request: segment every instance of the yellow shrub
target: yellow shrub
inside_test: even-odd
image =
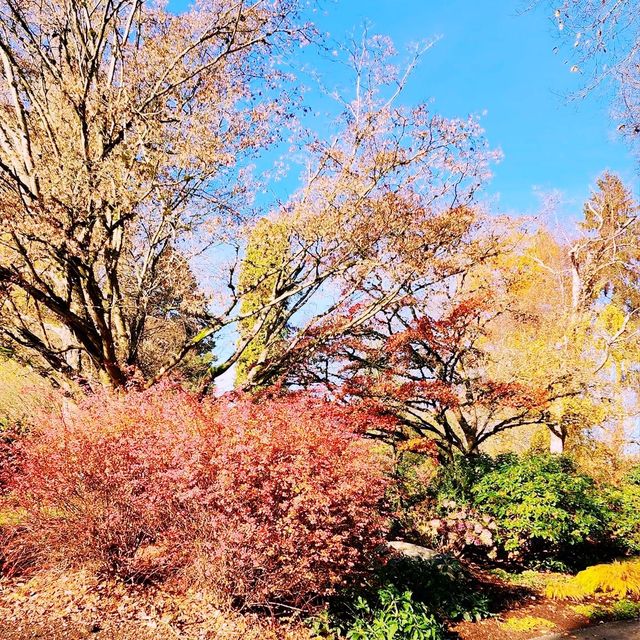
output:
[[[640,595],[640,560],[635,560],[620,562],[614,562],[610,564],[601,564],[592,566],[580,572],[568,582],[548,585],[545,591],[547,597],[580,599],[599,594],[623,598],[627,596]]]

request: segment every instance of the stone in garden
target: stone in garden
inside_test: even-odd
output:
[[[396,540],[387,543],[387,546],[398,553],[410,558],[419,558],[425,560],[431,559],[438,555],[438,553],[431,549],[418,545],[402,541]]]

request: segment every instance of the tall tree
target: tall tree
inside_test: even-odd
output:
[[[276,350],[281,350],[287,333],[286,319],[287,299],[274,306],[265,306],[265,302],[271,299],[274,291],[278,291],[281,285],[281,280],[289,275],[283,267],[289,260],[289,240],[287,227],[267,218],[263,218],[251,229],[239,276],[239,286],[250,291],[243,299],[240,306],[240,312],[245,316],[238,324],[239,340],[243,342],[250,338],[248,343],[236,364],[236,386],[252,383],[252,377],[267,360],[275,358]],[[262,326],[256,334],[254,330],[259,322]]]
[[[521,359],[528,360],[532,375],[541,380],[549,379],[562,373],[566,395],[551,405],[547,418],[547,425],[551,431],[553,449],[558,451],[582,441],[588,433],[604,429],[609,432],[618,420],[623,420],[631,408],[630,398],[623,402],[621,398],[629,392],[637,350],[638,238],[637,204],[617,176],[605,174],[597,181],[597,188],[584,206],[584,218],[570,234],[572,239],[560,242],[549,233],[541,230],[520,257],[526,267],[519,279],[517,307],[524,313],[539,320],[519,337],[515,347],[506,354],[512,362]],[[518,335],[506,331],[505,336]]]
[[[640,227],[640,207],[635,201],[630,191],[617,176],[606,172],[597,180],[597,189],[585,204],[583,221],[580,226],[583,236],[576,241],[571,248],[572,276],[572,304],[576,313],[586,310],[602,297],[629,314],[635,314],[640,304],[640,245],[637,238]]]
[[[608,420],[613,431],[620,431],[636,406],[638,340],[640,328],[640,207],[629,190],[616,175],[605,173],[597,180],[597,188],[585,204],[583,221],[580,226],[582,234],[569,248],[571,268],[571,313],[574,338],[580,336],[582,357],[593,361],[592,378],[600,383],[600,394],[608,403]]]
[[[259,356],[260,366],[252,368],[250,384],[262,384],[280,375],[291,359],[318,346],[318,329],[339,311],[357,302],[365,285],[372,294],[347,326],[355,327],[395,300],[408,281],[418,290],[458,268],[454,254],[473,226],[473,216],[458,213],[482,184],[491,158],[476,120],[444,119],[420,105],[409,108],[398,105],[409,72],[390,65],[394,53],[388,40],[376,37],[349,51],[356,92],[342,99],[343,110],[329,139],[313,138],[304,149],[307,161],[301,189],[270,215],[288,245],[285,258],[258,278],[241,276],[248,232],[256,219],[247,199],[254,186],[244,170],[250,157],[277,140],[291,114],[275,53],[293,45],[298,33],[295,0],[250,3],[208,0],[177,16],[142,0],[46,3],[4,1],[0,3],[0,51],[5,118],[0,127],[0,222],[1,333],[23,357],[66,376],[99,379],[116,387],[138,370],[150,385],[204,346],[218,351],[209,375],[214,379],[229,369],[276,324],[290,331],[285,348]],[[222,246],[209,279],[214,287],[205,297],[189,258]],[[240,340],[229,350],[229,329],[240,325]]]
[[[123,385],[131,368],[140,367],[155,375],[164,363],[150,362],[149,343],[168,319],[179,320],[179,334],[164,345],[172,352],[187,355],[186,345],[210,322],[203,296],[196,291],[187,261],[189,236],[199,235],[200,244],[212,242],[221,231],[220,217],[231,216],[247,186],[237,179],[238,161],[273,141],[288,108],[274,83],[278,74],[269,57],[278,49],[290,45],[295,31],[296,2],[281,0],[271,3],[215,0],[199,3],[190,11],[176,16],[152,1],[126,0],[42,2],[6,0],[0,3],[0,102],[3,114],[0,126],[0,282],[2,286],[2,336],[27,358],[38,360],[40,366],[71,376],[97,377],[111,385]],[[256,101],[261,90],[270,96]]]

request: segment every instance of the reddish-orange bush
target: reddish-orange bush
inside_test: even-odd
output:
[[[13,481],[14,499],[24,515],[19,529],[5,537],[6,570],[16,570],[27,561],[38,566],[95,565],[99,570],[129,580],[165,579],[182,585],[207,584],[227,598],[246,603],[284,602],[301,607],[363,570],[380,541],[385,522],[377,509],[385,491],[385,462],[369,443],[353,434],[354,416],[324,401],[301,394],[255,401],[244,396],[202,401],[176,386],[165,386],[142,392],[94,395],[69,415],[49,417],[44,426],[25,440],[20,471]]]

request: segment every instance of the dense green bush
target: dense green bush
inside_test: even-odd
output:
[[[491,535],[500,553],[533,567],[546,570],[565,570],[569,567],[576,568],[591,560],[594,553],[602,560],[616,553],[640,553],[640,466],[631,470],[620,487],[606,486],[578,470],[572,459],[565,456],[529,453],[521,456],[510,454],[494,458],[484,455],[456,458],[439,466],[430,479],[420,484],[420,477],[416,474],[409,500],[400,520],[400,534],[440,551],[492,557],[493,545],[477,544],[489,535],[482,531],[491,523]]]
[[[389,560],[379,573],[379,580],[386,585],[391,585],[400,591],[411,591],[415,600],[424,604],[441,618],[448,620],[477,620],[490,616],[490,606],[489,597],[478,589],[478,584],[461,563],[448,556],[437,556],[430,560],[398,556]]]
[[[523,559],[570,554],[576,547],[603,537],[608,519],[607,511],[597,493],[594,480],[577,472],[571,460],[565,457],[546,455],[527,455],[519,457],[510,455],[497,458],[495,468],[479,480],[472,489],[476,508],[493,516],[498,524],[498,540],[511,556]]]
[[[387,563],[380,567],[368,587],[345,592],[333,598],[324,614],[315,618],[312,623],[312,629],[317,636],[334,639],[344,637],[362,640],[439,638],[440,623],[446,621],[476,621],[490,616],[490,597],[486,591],[460,562],[448,556],[437,556],[430,560],[395,555]]]
[[[636,554],[640,552],[640,484],[630,483],[617,488],[611,488],[605,493],[605,497],[609,511],[608,529],[611,537],[616,546],[623,552]]]

